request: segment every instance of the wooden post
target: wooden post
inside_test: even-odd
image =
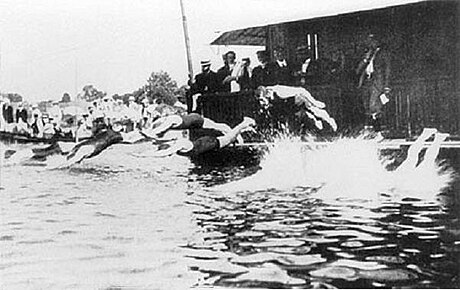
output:
[[[406,95],[407,105],[407,123],[408,137],[411,137],[411,122],[410,118],[411,120],[410,105],[410,96],[408,95]]]
[[[191,56],[190,46],[190,42],[188,33],[187,22],[184,9],[183,0],[180,0],[181,11],[182,17],[183,28],[185,41],[186,50],[188,66],[189,78],[189,80],[192,80],[193,76],[193,68]]]

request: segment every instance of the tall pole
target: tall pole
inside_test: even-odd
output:
[[[2,76],[2,58],[1,41],[0,43],[0,97],[1,99],[2,87],[3,89]]]
[[[74,51],[74,98],[75,102],[77,100],[78,90],[78,66],[77,53],[75,49]]]
[[[189,75],[189,79],[190,81],[193,77],[193,70],[191,54],[190,46],[190,42],[188,34],[187,21],[185,14],[183,2],[183,0],[180,0],[180,2],[182,18],[183,27],[185,42],[187,57],[188,69]]]

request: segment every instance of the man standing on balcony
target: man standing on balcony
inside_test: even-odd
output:
[[[211,60],[201,60],[201,66],[202,72],[195,76],[195,80],[191,86],[192,95],[199,94],[197,93],[203,94],[216,92],[218,90],[217,75],[214,71],[211,70]]]
[[[289,64],[285,58],[285,53],[283,48],[282,47],[278,47],[274,49],[274,52],[275,62],[273,63],[274,73],[273,72],[275,83],[279,85],[288,85],[286,86],[292,85],[293,81],[293,77],[291,65]]]
[[[232,51],[229,51],[225,54],[224,59],[224,66],[220,68],[217,72],[217,80],[220,87],[219,91],[224,92],[230,92],[231,90],[231,83],[232,81],[236,81],[236,77],[232,76],[232,73],[234,68],[236,64],[236,53]]]
[[[253,69],[252,76],[252,84],[253,88],[257,89],[260,86],[268,86],[275,85],[273,73],[274,73],[271,65],[268,61],[268,56],[266,51],[264,50],[260,50],[262,51],[257,51],[257,57],[260,64],[261,65],[257,66]]]
[[[375,131],[381,131],[381,126],[382,110],[384,105],[389,101],[388,97],[390,92],[389,84],[390,76],[390,64],[391,60],[388,51],[384,49],[374,35],[370,34],[366,41],[366,50],[358,65],[356,72],[359,78],[358,83],[358,90],[364,106],[364,123],[368,126],[372,126]]]

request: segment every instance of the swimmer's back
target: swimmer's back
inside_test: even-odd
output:
[[[93,157],[99,154],[111,145],[119,143],[123,141],[123,138],[121,134],[110,129],[107,129],[95,135],[93,138],[83,141],[77,145],[76,145],[71,154],[69,154],[68,159],[74,156],[78,149],[84,146],[94,146],[94,150],[87,158]]]
[[[216,137],[212,136],[203,136],[193,141],[193,147],[190,151],[184,152],[180,152],[182,151],[177,152],[178,155],[191,157],[193,156],[197,156],[206,152],[218,150],[220,147],[220,143],[218,139]]]
[[[204,118],[200,115],[196,113],[192,113],[185,115],[181,116],[182,120],[182,124],[174,128],[179,130],[182,129],[193,129],[202,128],[204,123]]]

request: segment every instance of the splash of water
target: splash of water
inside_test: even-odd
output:
[[[272,188],[286,190],[298,187],[315,187],[322,188],[316,193],[322,198],[333,198],[344,197],[364,199],[373,199],[380,193],[386,193],[400,197],[413,197],[427,199],[431,199],[450,184],[454,178],[453,171],[435,163],[404,171],[387,169],[394,161],[392,157],[381,154],[378,140],[362,136],[351,138],[344,137],[319,145],[312,140],[307,143],[301,141],[299,137],[285,136],[276,140],[270,148],[261,163],[261,170],[254,175],[242,180],[222,186],[220,189],[235,191],[246,190],[251,191],[268,189]]]

